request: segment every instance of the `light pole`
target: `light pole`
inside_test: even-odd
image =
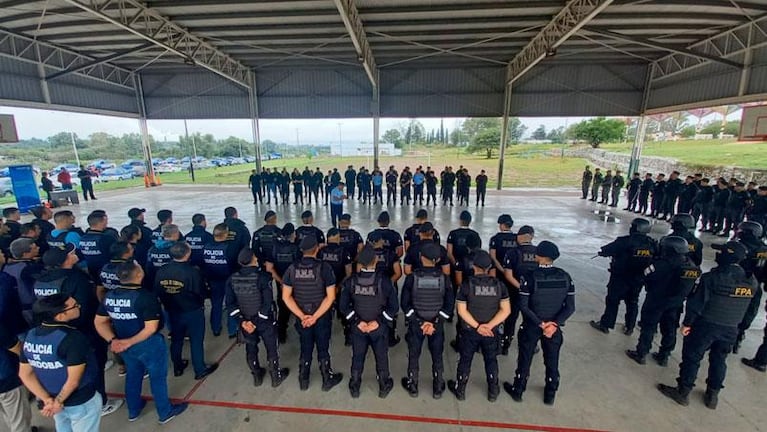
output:
[[[74,133],[70,132],[70,136],[77,164],[79,168],[81,164],[77,149],[75,137],[74,138]]]

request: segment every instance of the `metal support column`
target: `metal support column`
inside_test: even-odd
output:
[[[373,168],[379,168],[379,150],[380,128],[380,94],[378,85],[374,85],[373,88],[372,115],[373,113],[373,143],[374,157]],[[376,82],[379,82],[378,77],[379,73],[376,69]]]
[[[37,65],[38,73],[40,81],[41,90],[44,102],[48,105],[52,104],[51,103],[51,98],[48,83],[46,77],[46,71],[43,63],[39,45],[36,45],[35,48],[37,56],[38,61]]]
[[[504,109],[502,123],[500,149],[498,173],[497,190],[502,190],[503,184],[503,177],[506,147],[508,139],[508,135],[509,117],[511,109],[511,105],[512,83],[508,83],[505,87],[504,96]]]
[[[152,159],[151,145],[150,143],[147,122],[146,108],[142,83],[140,74],[133,74],[133,81],[137,101],[139,116],[139,124],[142,141],[142,145],[144,156],[146,169],[145,174],[148,178],[150,183],[154,186],[155,174]]]
[[[645,139],[647,127],[647,115],[643,115],[639,117],[634,143],[632,149],[631,157],[628,171],[626,174],[626,178],[632,178],[634,172],[638,172],[642,149]]]
[[[738,90],[738,96],[743,96],[747,93],[750,82],[753,60],[753,53],[752,42],[754,29],[750,26],[748,34],[747,48],[744,54],[743,69],[742,67]]]
[[[250,71],[249,76],[250,84],[248,90],[250,115],[252,126],[252,131],[254,143],[255,156],[256,160],[255,163],[257,172],[262,172],[261,149],[259,115],[257,94],[256,77],[254,71]]]

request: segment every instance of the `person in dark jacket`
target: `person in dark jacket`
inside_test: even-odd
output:
[[[619,200],[621,191],[625,183],[625,181],[620,170],[617,170],[615,175],[612,179],[611,190],[611,201],[609,205],[611,207],[617,207]]]
[[[601,186],[601,197],[599,203],[602,204],[608,204],[609,195],[611,190],[612,186],[613,175],[611,170],[607,170],[605,175],[600,186]]]
[[[242,249],[250,246],[251,238],[251,234],[243,221],[239,219],[237,209],[233,207],[227,207],[224,211],[224,224],[226,224],[229,230],[227,241],[234,251],[232,255],[236,266],[236,257]]]
[[[601,168],[595,168],[593,180],[591,188],[591,196],[590,201],[596,202],[598,198],[599,192],[599,188],[604,180],[604,176],[601,172]]]
[[[665,200],[665,189],[666,185],[665,174],[659,173],[657,176],[652,188],[651,209],[650,216],[654,218],[658,216],[663,213],[663,207]]]
[[[582,195],[581,199],[587,199],[589,190],[593,176],[593,174],[588,165],[586,165],[584,171],[582,175],[581,187],[582,191]]]
[[[696,194],[693,200],[693,205],[691,213],[696,224],[700,219],[701,227],[701,232],[705,232],[709,226],[709,219],[711,212],[711,208],[714,192],[713,187],[709,185],[710,181],[708,178],[702,178],[697,187]]]
[[[650,192],[652,191],[654,184],[651,173],[646,173],[645,178],[642,182],[639,190],[638,207],[636,213],[646,215],[648,208],[648,203]]]
[[[55,225],[49,221],[53,218],[53,213],[50,208],[43,206],[39,206],[32,209],[31,211],[35,218],[31,221],[40,227],[40,234],[36,242],[40,250],[41,255],[48,250],[48,246],[47,239],[50,234],[55,228]]]
[[[624,210],[636,212],[639,199],[642,182],[639,172],[635,172],[632,178],[629,182],[627,188],[628,198],[628,202],[627,206]]]
[[[677,213],[691,213],[694,201],[698,191],[698,184],[694,182],[693,176],[687,176],[680,192],[677,210]]]
[[[723,178],[718,178],[717,185],[714,191],[708,229],[705,229],[704,232],[717,233],[723,230],[724,224],[725,213],[731,193],[727,181]]]
[[[745,189],[745,183],[738,181],[731,193],[726,204],[724,215],[725,215],[724,226],[718,236],[723,237],[729,237],[731,232],[743,221],[744,217],[750,198],[749,194]]]
[[[80,185],[82,189],[83,197],[85,201],[88,201],[89,194],[91,199],[95,200],[98,199],[94,196],[93,189],[92,175],[91,171],[85,168],[84,165],[80,165],[80,169],[77,173],[77,176],[80,180]]]
[[[153,245],[153,231],[145,225],[144,216],[146,209],[133,207],[128,212],[128,216],[131,220],[130,224],[135,226],[142,232],[134,246],[134,256],[137,262],[143,267],[145,266],[148,252]],[[131,239],[126,239],[124,240],[128,241]]]
[[[199,267],[203,265],[203,249],[205,245],[214,241],[213,236],[210,232],[207,231],[207,223],[205,215],[198,213],[199,214],[194,214],[192,218],[193,226],[192,230],[185,236],[185,240],[191,248],[192,252],[190,259],[190,263],[195,266]]]
[[[664,192],[664,200],[662,204],[661,214],[657,216],[660,219],[670,219],[676,212],[676,203],[682,191],[683,185],[682,181],[679,177],[680,173],[677,171],[673,171],[665,185]]]
[[[203,260],[202,267],[202,275],[210,290],[211,307],[210,318],[210,324],[213,335],[217,337],[222,333],[223,306],[226,289],[226,282],[236,269],[237,263],[237,257],[241,248],[233,247],[233,243],[228,240],[231,230],[224,222],[215,226],[213,230],[213,242],[206,244],[202,251]],[[236,337],[237,327],[235,319],[227,318],[227,329],[230,340]]]

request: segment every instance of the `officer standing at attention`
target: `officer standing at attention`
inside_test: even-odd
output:
[[[582,189],[582,195],[581,199],[587,199],[590,185],[593,177],[593,174],[590,169],[590,166],[586,165],[582,177],[581,187]]]
[[[319,248],[318,240],[313,236],[308,236],[301,241],[300,248],[303,254],[301,260],[289,267],[284,276],[282,297],[289,310],[297,317],[296,328],[300,336],[299,383],[301,390],[307,390],[310,382],[310,370],[313,350],[316,345],[319,366],[322,377],[322,391],[328,391],[342,381],[343,374],[332,371],[329,349],[331,335],[332,319],[331,309],[335,301],[336,293],[335,278],[331,266],[316,259]]]
[[[739,324],[743,318],[757,288],[756,279],[747,276],[745,272],[737,263],[744,259],[747,251],[742,244],[733,241],[714,247],[719,250],[715,259],[718,266],[700,277],[687,301],[682,330],[684,339],[680,371],[676,387],[658,383],[659,391],[679,404],[685,406],[689,404],[689,395],[695,383],[702,358],[709,349],[709,370],[704,401],[707,408],[716,409],[718,402],[718,394],[723,385],[727,369],[726,358],[736,341]]]
[[[446,276],[450,277],[451,273],[451,267],[446,248],[435,242],[436,232],[431,222],[426,222],[419,226],[418,232],[420,240],[409,247],[405,256],[403,270],[405,275],[410,275],[416,270],[422,267],[422,263],[420,258],[422,249],[428,245],[436,245],[440,253],[439,262],[439,267]]]
[[[248,180],[248,185],[251,190],[253,198],[253,204],[258,204],[263,202],[262,189],[262,178],[260,174],[255,169],[252,170]]]
[[[204,379],[218,368],[218,364],[206,365],[204,359],[204,350],[203,346],[205,331],[204,297],[204,286],[202,278],[198,270],[189,263],[191,252],[189,245],[184,242],[175,242],[170,249],[172,261],[157,270],[154,283],[154,290],[158,295],[168,313],[170,321],[171,344],[170,349],[175,378],[181,376],[188,365],[188,360],[182,360],[182,352],[185,336],[189,337],[192,362],[196,380]]]
[[[108,219],[105,213],[97,212],[93,212],[87,217],[89,228],[82,237],[81,235],[78,248],[87,266],[88,272],[92,280],[96,282],[100,285],[99,277],[101,269],[105,264],[109,262],[110,256],[109,252],[111,245],[118,241],[117,237],[111,232],[105,232],[108,224]]]
[[[163,231],[163,226],[173,224],[173,212],[170,210],[164,209],[157,212],[157,218],[160,223],[152,232],[152,241],[155,243],[163,238],[162,229]],[[180,236],[183,237],[183,235]]]
[[[302,206],[304,203],[304,182],[303,177],[297,168],[293,168],[295,169],[291,175],[291,180],[293,185],[294,195],[294,205],[298,204],[299,200]]]
[[[683,304],[701,273],[700,268],[688,258],[688,243],[684,238],[672,235],[662,238],[660,244],[660,256],[655,257],[650,265],[644,272],[644,280],[646,292],[645,301],[641,309],[640,334],[638,343],[635,350],[626,351],[627,356],[640,364],[645,364],[645,357],[650,351],[654,337],[660,324],[661,336],[661,342],[659,351],[653,354],[653,359],[661,366],[666,366],[669,358],[676,345],[676,333],[683,310]]]
[[[400,205],[410,205],[411,197],[412,174],[407,166],[403,170],[399,177],[400,191]],[[407,203],[404,202],[407,201]]]
[[[460,400],[464,400],[473,357],[477,350],[481,349],[485,365],[485,370],[488,387],[488,400],[494,403],[500,391],[497,356],[498,352],[498,328],[510,314],[510,305],[508,293],[505,286],[488,273],[492,267],[492,260],[487,252],[480,250],[474,253],[474,275],[462,284],[456,296],[457,311],[462,321],[460,351],[456,381],[448,380],[448,389]]]
[[[611,207],[617,207],[619,201],[621,189],[624,187],[625,181],[620,170],[617,170],[615,175],[612,179],[611,190],[611,203],[608,205]]]
[[[420,240],[420,235],[419,230],[420,226],[428,221],[428,211],[421,209],[417,211],[414,224],[407,228],[404,234],[404,249],[405,253],[408,251],[409,247]],[[440,237],[438,231],[433,230],[433,238],[430,239],[439,244],[440,242]]]
[[[670,235],[684,238],[687,241],[689,250],[688,253],[690,258],[695,265],[700,266],[703,260],[703,243],[694,235],[696,224],[694,219],[689,213],[680,213],[674,215],[670,220],[672,231]]]
[[[215,337],[219,337],[222,331],[223,307],[227,280],[236,269],[237,259],[240,249],[235,249],[232,244],[227,240],[230,230],[226,224],[222,223],[215,226],[213,230],[214,241],[205,245],[203,249],[203,256],[202,275],[207,283],[210,290],[211,307],[210,318],[211,331]],[[227,331],[230,339],[236,338],[237,328],[235,320],[227,318]]]
[[[369,234],[368,239],[369,244],[372,245],[377,257],[376,267],[379,272],[387,276],[390,280],[396,292],[397,288],[397,281],[402,277],[402,270],[399,258],[396,253],[385,247],[385,240],[383,236],[384,232],[376,230]],[[392,347],[400,342],[400,338],[397,334],[396,329],[396,314],[393,322],[389,329],[389,346]]]
[[[333,269],[336,281],[336,292],[337,298],[340,293],[342,282],[352,274],[352,268],[353,258],[340,243],[340,231],[336,228],[331,228],[327,234],[328,244],[318,252],[318,259],[329,264]],[[338,315],[343,326],[346,346],[350,346],[351,342],[348,323],[339,311]]]
[[[96,432],[100,429],[101,409],[101,397],[97,394],[94,381],[96,374],[100,373],[88,338],[69,323],[79,318],[80,310],[78,303],[66,294],[56,294],[37,301],[33,308],[35,315],[42,319],[41,325],[29,331],[23,344],[20,356],[19,376],[24,384],[42,403],[41,414],[45,417],[53,417],[56,430],[61,431],[74,430],[88,432]]]
[[[443,205],[447,205],[448,199],[450,203],[450,206],[453,206],[453,201],[454,189],[456,181],[456,174],[452,171],[452,167],[448,167],[445,173],[443,181],[443,195],[442,197]]]
[[[131,220],[130,225],[136,226],[140,230],[141,234],[137,242],[134,246],[134,256],[137,262],[143,267],[146,263],[148,252],[153,245],[153,232],[146,224],[144,220],[146,209],[133,207],[128,212],[128,216]]]
[[[448,256],[452,265],[454,266],[468,255],[469,251],[467,245],[470,237],[473,238],[475,244],[480,248],[482,244],[481,239],[478,233],[469,227],[472,217],[470,212],[465,210],[460,213],[460,227],[450,232],[447,239],[447,248]]]
[[[476,186],[476,199],[475,206],[477,206],[481,203],[482,207],[484,207],[487,187],[488,179],[487,175],[485,174],[485,170],[481,170],[480,174],[475,178]]]
[[[524,317],[524,323],[520,330],[518,342],[518,361],[513,384],[504,381],[504,389],[515,401],[520,402],[526,388],[535,349],[540,341],[546,371],[543,402],[547,405],[553,405],[560,381],[559,366],[560,351],[563,343],[563,333],[561,329],[567,320],[575,311],[575,286],[569,274],[552,264],[560,255],[558,248],[553,242],[543,241],[536,247],[535,257],[539,265],[530,275],[523,278],[520,293],[519,307]]]
[[[287,223],[283,228],[280,236],[275,240],[272,255],[272,261],[267,261],[265,267],[267,272],[271,273],[272,277],[277,283],[277,300],[278,308],[277,335],[279,343],[285,343],[287,339],[287,328],[290,318],[291,312],[287,307],[282,299],[283,281],[283,277],[288,268],[294,263],[299,261],[301,257],[301,253],[298,247],[295,243],[295,230],[293,224]]]
[[[654,182],[652,178],[652,173],[646,173],[645,178],[642,182],[640,187],[638,201],[638,208],[636,213],[640,214],[645,215],[648,209],[649,196],[654,186]]]
[[[383,241],[383,247],[386,249],[395,253],[397,258],[401,258],[404,254],[403,240],[401,235],[396,231],[389,228],[390,220],[390,215],[387,211],[383,211],[378,216],[377,221],[380,227],[368,233],[367,240],[368,242],[372,242],[371,237],[375,233],[379,233]]]
[[[270,210],[265,213],[264,217],[265,225],[255,231],[252,238],[251,247],[254,252],[261,263],[274,262],[273,250],[276,240],[281,234],[281,229],[276,225],[277,221],[277,216],[274,211]]]
[[[109,262],[102,267],[99,277],[102,285],[106,291],[116,289],[120,286],[118,271],[122,264],[133,259],[134,248],[131,244],[125,241],[118,241],[110,246],[110,254],[111,258]]]
[[[372,186],[373,204],[383,203],[382,192],[382,187],[384,179],[384,175],[376,165],[371,175]]]
[[[296,236],[295,241],[296,245],[299,245],[304,238],[310,236],[314,236],[321,248],[326,243],[323,231],[313,225],[314,220],[312,212],[307,210],[302,213],[301,217],[303,225],[295,229]]]
[[[357,257],[357,261],[360,267],[357,273],[344,281],[339,300],[339,309],[351,327],[352,351],[351,377],[349,383],[350,394],[354,399],[359,397],[365,358],[369,347],[372,348],[376,363],[376,373],[379,386],[379,398],[385,398],[393,388],[393,380],[390,375],[388,355],[388,329],[392,324],[399,307],[396,290],[387,276],[376,269],[377,256],[371,245],[366,245]]]
[[[207,223],[205,215],[197,213],[192,216],[193,229],[186,235],[185,240],[189,245],[192,251],[190,262],[193,265],[199,267],[203,265],[203,248],[205,245],[214,241],[212,234],[207,231]]]
[[[630,235],[619,237],[614,241],[602,247],[598,255],[604,257],[611,257],[610,276],[608,283],[605,310],[599,321],[591,321],[590,325],[595,329],[605,334],[614,328],[620,302],[624,302],[626,306],[625,323],[623,329],[624,335],[632,335],[639,311],[638,300],[641,292],[643,272],[649,265],[656,252],[657,246],[655,240],[648,236],[651,229],[650,221],[640,218],[636,218],[631,222]]]
[[[392,202],[396,205],[397,191],[397,186],[398,174],[393,165],[391,165],[385,176],[385,179],[387,187],[387,206]]]
[[[250,246],[251,235],[250,232],[243,221],[239,218],[237,209],[233,207],[227,207],[224,211],[225,218],[223,223],[227,226],[229,231],[227,241],[233,251],[231,254],[233,263],[236,267],[236,262],[237,256],[242,249]]]
[[[433,398],[440,399],[445,389],[443,356],[445,336],[444,331],[444,321],[452,316],[455,303],[455,296],[448,276],[438,267],[442,254],[438,245],[425,240],[420,248],[419,258],[420,266],[413,273],[408,275],[403,286],[400,302],[407,324],[408,366],[407,377],[402,378],[402,385],[411,397],[418,397],[419,361],[424,340],[428,338],[428,347],[432,358]]]
[[[763,227],[757,222],[747,221],[739,224],[737,232],[737,237],[736,241],[744,245],[747,251],[746,256],[747,257],[738,264],[745,270],[747,276],[754,276],[761,288],[767,280],[767,246],[761,239],[763,232]],[[759,312],[761,304],[762,293],[762,289],[757,289],[754,294],[754,298],[751,303],[744,318],[738,326],[739,331],[737,341],[733,349],[733,353],[737,353],[741,343],[745,338],[745,333],[750,327]]]
[[[499,232],[492,236],[489,243],[489,253],[492,259],[498,275],[504,274],[503,262],[506,255],[511,249],[517,246],[517,234],[511,231],[514,222],[511,216],[507,214],[503,214],[498,217],[497,221],[499,228]]]
[[[426,203],[427,207],[430,203],[435,207],[437,203],[437,186],[438,180],[433,170],[427,170],[425,179],[426,181],[427,196]]]
[[[258,344],[262,340],[267,353],[266,357],[271,380],[272,387],[277,387],[289,376],[289,369],[280,367],[276,329],[276,321],[274,315],[274,302],[271,276],[266,272],[260,269],[258,259],[253,250],[246,248],[240,252],[238,259],[241,269],[228,279],[226,287],[226,304],[229,316],[237,320],[245,343],[247,364],[253,376],[255,387],[262,385],[266,370],[260,366],[258,355],[259,351]]]
[[[352,165],[349,165],[347,169],[344,173],[345,182],[348,186],[348,190],[349,196],[354,197],[356,182],[357,174]]]
[[[601,204],[608,204],[608,200],[609,196],[612,186],[612,181],[613,177],[612,175],[612,171],[608,169],[602,181],[601,186],[601,198],[599,202]]]
[[[627,188],[627,195],[628,200],[627,207],[622,210],[634,212],[636,209],[638,202],[640,187],[642,183],[639,172],[635,172],[629,182]]]
[[[125,390],[129,421],[136,421],[147,403],[140,398],[144,374],[149,373],[150,389],[158,415],[160,424],[166,424],[187,409],[188,403],[172,405],[168,395],[167,377],[168,363],[168,351],[163,336],[158,332],[162,326],[162,314],[160,304],[156,295],[143,289],[142,284],[144,276],[142,268],[130,260],[121,266],[118,273],[121,286],[117,289],[108,291],[95,319],[95,325],[100,336],[109,343],[111,350],[115,353],[120,354],[125,362],[127,373],[125,381]]]
[[[591,196],[590,201],[596,202],[599,194],[599,188],[604,178],[600,168],[595,168],[594,173],[593,181],[591,189]]]
[[[360,233],[351,228],[351,214],[345,213],[340,216],[339,225],[340,243],[349,255],[353,258],[359,253],[364,245],[364,242]]]

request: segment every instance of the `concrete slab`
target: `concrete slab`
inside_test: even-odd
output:
[[[558,243],[563,256],[557,263],[572,274],[577,286],[577,312],[567,325],[561,361],[562,381],[555,408],[542,405],[543,367],[540,356],[536,357],[528,391],[522,404],[514,403],[504,392],[495,404],[486,401],[481,359],[476,359],[466,402],[459,403],[448,393],[439,401],[432,400],[427,352],[422,359],[421,397],[412,399],[397,384],[406,369],[406,347],[403,342],[389,352],[396,388],[385,401],[378,399],[372,355],[368,358],[361,398],[353,401],[348,395],[347,380],[327,394],[319,389],[319,373],[314,369],[310,391],[299,392],[296,375],[298,347],[295,333],[290,334],[289,343],[280,349],[284,365],[292,368],[292,376],[277,390],[267,385],[254,389],[244,358],[244,349],[223,337],[215,338],[209,333],[205,343],[208,360],[221,359],[222,368],[203,383],[196,383],[190,373],[178,378],[168,377],[172,397],[191,400],[190,410],[166,426],[158,426],[151,403],[136,424],[128,424],[125,408],[103,420],[102,430],[224,431],[267,430],[282,431],[397,430],[492,430],[574,431],[597,430],[622,431],[716,431],[721,430],[758,431],[766,429],[761,401],[767,377],[741,366],[738,356],[731,356],[726,389],[722,392],[719,409],[711,412],[701,404],[705,378],[702,374],[690,406],[685,409],[660,396],[655,387],[657,382],[673,383],[678,371],[681,342],[668,369],[652,365],[638,366],[622,353],[636,344],[636,336],[627,337],[617,332],[606,336],[591,330],[587,322],[602,314],[608,259],[592,258],[600,246],[625,233],[634,215],[579,199],[577,190],[537,190],[519,189],[488,193],[487,207],[467,207],[474,215],[473,227],[480,232],[485,246],[497,229],[496,217],[503,212],[513,215],[516,228],[526,223],[536,227],[536,241],[547,239]],[[110,214],[110,224],[118,229],[128,222],[127,209],[134,206],[146,207],[149,225],[156,225],[154,214],[161,208],[173,209],[175,222],[188,232],[193,213],[206,213],[210,224],[223,220],[223,207],[235,205],[251,231],[262,224],[262,216],[270,207],[278,212],[280,225],[289,221],[300,225],[299,214],[306,209],[314,210],[317,227],[330,228],[329,208],[322,206],[252,206],[248,188],[235,186],[165,186],[151,190],[135,189],[102,193],[97,201],[69,207],[82,223],[92,209],[104,209]],[[377,214],[386,208],[392,214],[392,228],[402,232],[410,225],[419,206],[402,207],[370,206],[352,202],[345,207],[353,216],[353,226],[364,235],[374,227]],[[461,207],[439,206],[428,208],[431,219],[444,238],[457,221]],[[334,368],[348,376],[351,353],[341,342],[340,327],[336,325],[332,348]],[[760,342],[765,315],[761,312],[742,348],[743,355],[752,356]],[[512,379],[517,357],[514,348],[509,356],[500,358],[501,379]],[[122,381],[114,368],[107,373],[109,392],[122,393]],[[713,252],[707,245],[722,240],[704,234],[706,270],[713,264]],[[446,351],[447,376],[453,378],[458,356],[448,347]],[[669,232],[666,222],[653,222],[653,236],[658,237]],[[52,428],[51,422],[35,415],[35,422]],[[450,338],[455,327],[449,327]]]

